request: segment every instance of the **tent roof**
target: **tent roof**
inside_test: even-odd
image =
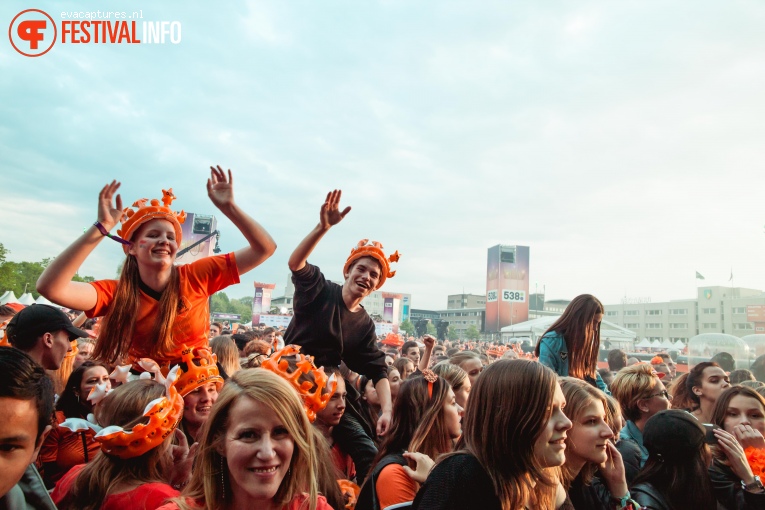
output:
[[[560,316],[547,316],[501,328],[501,333],[506,334],[510,334],[517,337],[522,336],[530,337],[535,339],[541,336]],[[634,332],[607,321],[603,320],[601,323],[601,331],[600,335],[601,341],[606,340],[633,340],[637,337]]]
[[[0,304],[13,303],[17,303],[19,302],[13,291],[9,291],[2,297],[4,298],[0,299]]]
[[[30,305],[35,303],[34,299],[30,293],[26,293],[24,294],[18,298],[18,302],[25,305]]]
[[[639,342],[639,343],[634,346],[636,347],[652,347],[652,343],[645,338],[644,339]]]

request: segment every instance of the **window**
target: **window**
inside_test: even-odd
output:
[[[687,310],[685,309],[670,309],[669,312],[670,315],[687,315]]]
[[[663,338],[661,337],[648,337],[648,340],[652,342],[656,340],[661,341],[663,341]]]
[[[611,317],[619,315],[617,311],[606,311],[606,316],[611,316]]]
[[[625,316],[638,316],[639,314],[639,310],[626,310],[624,313]]]
[[[689,341],[687,337],[672,337],[671,336],[670,341],[675,342],[679,340],[680,341],[685,342]]]
[[[660,329],[662,328],[662,324],[660,323],[647,323],[646,326],[647,329]]]
[[[707,329],[717,329],[718,326],[717,323],[702,323],[702,328]]]
[[[746,312],[746,308],[744,307],[733,307],[732,309],[732,313],[735,314],[745,314]]]
[[[702,311],[702,313],[707,314],[716,314],[716,308],[703,308]]]
[[[733,324],[734,330],[752,330],[754,326],[750,323],[735,323]]]
[[[686,323],[670,323],[669,325],[670,329],[686,329],[688,328],[688,324]]]
[[[624,326],[625,328],[630,329],[638,329],[640,328],[640,324],[638,323],[626,323]]]
[[[654,315],[652,316],[662,315],[662,310],[647,310],[646,313],[646,315]]]

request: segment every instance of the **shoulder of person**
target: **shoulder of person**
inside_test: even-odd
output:
[[[657,490],[652,484],[645,482],[636,485],[630,488],[630,496],[634,499],[644,508],[652,510],[668,510],[669,506],[666,501],[662,493]]]

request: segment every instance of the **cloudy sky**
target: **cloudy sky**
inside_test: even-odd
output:
[[[288,254],[318,221],[318,211],[327,191],[339,187],[353,212],[327,236],[310,259],[336,280],[349,250],[361,238],[373,238],[402,253],[397,275],[384,288],[411,294],[414,308],[445,308],[447,293],[485,293],[487,248],[498,243],[531,246],[530,286],[546,287],[548,298],[570,298],[587,291],[612,304],[626,297],[649,297],[654,301],[695,297],[695,270],[707,277],[704,283],[727,285],[732,269],[735,285],[765,290],[765,207],[765,95],[765,4],[758,1],[574,1],[554,2],[480,1],[333,1],[273,0],[216,4],[194,1],[157,6],[155,2],[2,2],[0,17],[6,25],[23,9],[40,7],[61,23],[61,12],[87,9],[141,10],[145,21],[181,21],[183,41],[176,45],[57,45],[38,59],[18,55],[4,35],[0,47],[0,239],[16,261],[53,257],[95,220],[97,191],[113,177],[121,181],[124,201],[158,196],[160,188],[174,187],[178,208],[201,214],[216,213],[204,190],[210,163],[234,170],[237,201],[270,231],[280,247],[274,256],[226,292],[235,296],[251,295],[253,280],[277,283],[277,296],[286,282]],[[81,268],[81,274],[111,279],[123,254],[118,244],[105,240]],[[239,249],[245,240],[226,219],[221,219],[222,249]]]

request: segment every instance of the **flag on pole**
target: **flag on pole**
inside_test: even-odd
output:
[[[697,270],[696,272],[696,279],[700,279],[703,280],[705,279]]]
[[[729,281],[732,281],[733,279],[733,275],[732,270],[731,268],[731,272]]]

